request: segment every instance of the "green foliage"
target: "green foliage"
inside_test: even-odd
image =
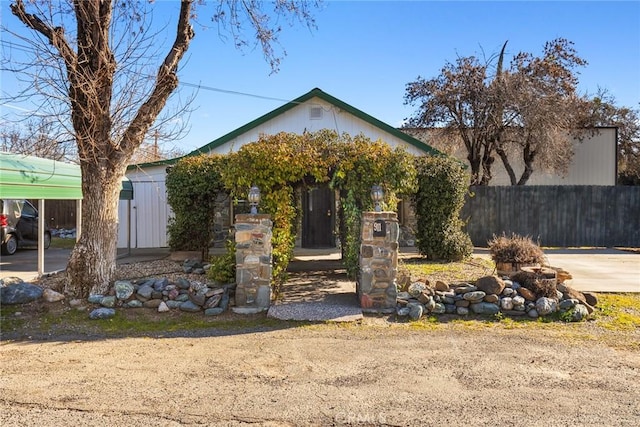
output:
[[[537,244],[528,236],[523,236],[513,233],[509,236],[503,233],[499,236],[494,235],[487,243],[492,258],[494,262],[526,264],[544,264],[544,253],[538,244]]]
[[[415,188],[415,170],[413,162],[414,156],[399,148],[393,149],[381,140],[373,142],[360,134],[352,139],[349,135],[343,134],[338,150],[338,163],[331,180],[331,187],[340,190],[341,206],[340,217],[342,250],[343,260],[349,277],[353,278],[357,275],[359,264],[359,253],[362,211],[373,210],[373,203],[371,199],[371,187],[376,184],[381,185],[384,191],[384,200],[381,207],[385,210],[395,211],[398,201],[398,194],[408,194],[413,192]]]
[[[207,273],[207,277],[212,280],[223,284],[235,282],[236,276],[236,267],[235,244],[234,240],[229,239],[225,241],[225,254],[217,256],[211,258],[211,266]]]
[[[172,250],[200,250],[205,258],[208,252],[215,212],[215,202],[218,194],[225,191],[221,177],[221,170],[224,164],[224,158],[220,156],[210,156],[202,155],[195,157],[186,157],[177,162],[173,167],[168,170],[166,181],[168,200],[175,216],[169,220],[168,228],[169,238],[169,245]]]
[[[432,157],[418,157],[415,162],[417,174],[417,189],[412,198],[412,203],[416,214],[417,226],[416,240],[418,248],[421,254],[431,259],[441,259],[451,261],[456,261],[467,258],[471,255],[473,247],[470,238],[462,229],[464,222],[458,217],[464,204],[464,197],[467,190],[468,176],[460,163],[452,158],[437,156]]]
[[[415,175],[412,156],[401,149],[393,149],[382,141],[373,142],[360,134],[355,137],[326,130],[316,132],[303,134],[283,133],[261,137],[258,141],[242,146],[239,151],[229,154],[222,176],[223,181],[235,197],[245,198],[250,187],[256,184],[261,190],[260,210],[271,215],[274,224],[272,241],[273,253],[273,275],[275,291],[286,278],[286,269],[293,254],[296,220],[300,214],[295,198],[296,188],[328,182],[331,188],[340,192],[342,205],[339,214],[344,260],[350,275],[354,277],[357,273],[360,236],[361,211],[373,208],[370,196],[371,186],[380,183],[385,191],[385,207],[396,208],[398,192],[412,192]]]

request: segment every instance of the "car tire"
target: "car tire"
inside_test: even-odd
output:
[[[3,255],[12,255],[16,253],[18,246],[18,242],[16,236],[12,234],[7,237],[7,238],[5,242],[1,244],[1,251]]]
[[[44,237],[44,249],[48,249],[50,247],[51,243],[51,235],[49,232],[45,232]]]

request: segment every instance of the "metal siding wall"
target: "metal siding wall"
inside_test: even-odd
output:
[[[127,248],[128,242],[128,236],[127,232],[130,227],[128,214],[129,208],[129,201],[125,200],[120,200],[118,207],[118,235],[117,248]],[[134,243],[132,239],[131,244],[133,248]],[[133,204],[133,201],[130,202]]]
[[[133,182],[135,207],[133,207],[132,218],[133,227],[132,236],[132,247],[141,248],[145,248],[164,247],[168,246],[167,241],[167,226],[170,210],[166,200],[166,187],[164,181],[157,181],[153,182]]]
[[[602,246],[606,247],[619,246],[640,247],[640,187],[624,186],[527,186],[513,187],[471,187],[472,196],[467,198],[461,217],[468,221],[466,229],[475,246],[485,246],[493,234],[514,233],[530,236],[545,246],[571,247],[576,246]]]

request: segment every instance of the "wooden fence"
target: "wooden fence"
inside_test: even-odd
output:
[[[61,228],[70,229],[76,227],[76,200],[45,200],[45,216],[50,228]],[[30,200],[35,207],[38,207],[38,200]]]
[[[530,236],[544,246],[573,247],[580,246],[619,247],[640,247],[640,186],[511,186],[505,187],[479,186],[470,188],[471,194],[467,198],[461,217],[468,222],[466,229],[475,245],[484,247],[493,234],[511,233]]]

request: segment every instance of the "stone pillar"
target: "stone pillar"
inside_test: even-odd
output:
[[[272,222],[269,215],[259,214],[237,214],[235,218],[236,266],[236,280],[235,305],[232,309],[235,313],[250,314],[268,310],[271,299],[272,253],[271,239],[272,235]]]
[[[378,313],[390,313],[395,312],[397,294],[396,279],[398,263],[398,244],[399,226],[396,212],[364,212],[362,220],[361,244],[359,261],[360,269],[357,285],[357,295],[363,312]]]

